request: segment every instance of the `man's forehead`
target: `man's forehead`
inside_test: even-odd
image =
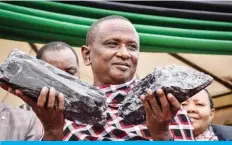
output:
[[[110,20],[106,20],[99,23],[98,26],[99,30],[102,29],[104,29],[106,27],[110,27],[110,28],[114,27],[114,29],[117,28],[124,27],[122,26],[127,27],[133,29],[135,29],[132,23],[128,21],[121,19],[108,19]]]
[[[62,49],[60,50],[53,50],[45,52],[43,58],[48,61],[49,59],[49,61],[53,61],[56,62],[54,61],[60,62],[58,61],[71,62],[69,61],[74,62],[76,61],[75,54],[69,49]],[[52,56],[57,56],[55,57],[50,57]]]
[[[130,38],[135,40],[133,41],[138,41],[139,39],[139,38],[138,34],[133,25],[129,22],[125,20],[116,19],[114,20],[109,20],[102,22],[102,23],[98,29],[98,37],[103,37],[107,35],[107,37],[116,37],[116,35],[121,35],[121,33],[125,33],[123,34],[130,36],[128,37],[132,37]],[[133,37],[135,38],[132,38]]]
[[[126,41],[128,43],[139,43],[139,41],[137,37],[131,37],[131,35],[122,35],[115,33],[113,34],[111,34],[107,36],[103,36],[105,35],[98,37],[102,40],[101,41],[113,40],[118,41]]]

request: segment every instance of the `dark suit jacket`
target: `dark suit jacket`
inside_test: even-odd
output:
[[[213,130],[216,135],[217,136],[219,140],[232,140],[232,126],[220,125],[212,125]]]

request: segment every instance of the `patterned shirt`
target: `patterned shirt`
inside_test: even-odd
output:
[[[151,140],[151,137],[145,123],[137,125],[131,124],[127,124],[123,119],[123,118],[118,115],[118,108],[120,104],[128,93],[135,85],[137,81],[134,79],[124,84],[116,85],[106,85],[99,87],[105,94],[107,101],[108,105],[107,110],[107,121],[106,125],[101,127],[85,124],[78,122],[74,122],[66,120],[64,128],[64,140],[89,140],[93,141],[98,140],[115,140],[119,141],[130,140]],[[181,108],[176,115],[172,121],[169,127],[171,133],[172,133],[174,140],[194,140],[193,133],[193,128],[189,119],[186,112]]]

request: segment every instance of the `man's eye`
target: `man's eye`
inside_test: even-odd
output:
[[[69,70],[65,72],[70,73],[68,74],[73,75],[77,72],[74,70]]]
[[[66,72],[70,74],[70,75],[74,75],[74,73],[72,72]]]
[[[133,50],[137,50],[137,45],[133,44],[129,44],[128,47],[128,49]]]
[[[113,48],[117,47],[118,43],[116,42],[108,42],[106,43],[107,47],[112,48]]]

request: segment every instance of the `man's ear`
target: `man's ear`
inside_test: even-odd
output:
[[[85,64],[85,65],[89,66],[91,64],[90,55],[90,48],[88,46],[84,45],[81,47],[82,56]]]

